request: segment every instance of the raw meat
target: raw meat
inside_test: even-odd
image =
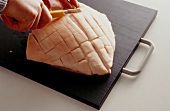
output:
[[[26,51],[27,59],[48,64],[53,66],[74,72],[82,74],[91,75],[95,74],[102,75],[111,73],[111,68],[113,64],[113,60],[115,48],[115,35],[112,29],[111,24],[106,15],[101,13],[94,9],[84,4],[80,3],[81,12],[68,14],[59,19],[55,19],[45,27],[42,29],[38,29],[34,30],[29,34],[27,43],[27,47]]]

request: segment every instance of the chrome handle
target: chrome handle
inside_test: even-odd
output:
[[[144,44],[151,46],[150,47],[143,59],[140,64],[136,70],[132,70],[125,68],[122,69],[122,72],[128,75],[134,76],[139,74],[145,65],[152,52],[154,48],[154,46],[152,42],[143,38],[141,38],[140,42]]]

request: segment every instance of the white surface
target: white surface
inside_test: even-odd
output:
[[[100,111],[170,111],[170,72],[169,74],[170,66],[170,6],[170,0],[127,0],[129,1],[141,5],[155,9],[159,11],[157,17],[145,36],[145,37],[153,42],[155,46],[155,49],[146,65],[141,73],[139,77],[129,77],[122,74],[118,81],[106,100],[102,107]],[[26,78],[12,72],[4,68],[0,67],[0,111],[98,111],[93,108],[75,100],[41,85],[34,82]],[[144,49],[142,47],[137,50],[137,53],[133,56],[132,62],[129,63],[128,67],[132,68],[137,65],[133,61],[139,61],[138,57],[141,57],[141,53],[143,54]]]

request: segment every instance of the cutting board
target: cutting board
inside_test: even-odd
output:
[[[78,0],[88,5],[101,12],[106,14],[111,22],[116,35],[116,48],[113,66],[111,75],[99,76],[95,75],[91,76],[80,75],[51,67],[45,64],[35,62],[26,60],[26,52],[25,54],[26,49],[27,37],[29,32],[19,32],[11,30],[6,27],[2,21],[0,21],[0,65],[19,74],[48,87],[52,89],[62,93],[79,101],[89,105],[95,108],[100,109],[103,103],[112,89],[121,74],[122,69],[126,64],[139,44],[140,38],[143,37],[155,18],[158,11],[152,9],[141,6],[120,0]]]

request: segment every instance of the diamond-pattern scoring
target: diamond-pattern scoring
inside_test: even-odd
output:
[[[43,29],[39,29],[32,31],[28,38],[26,54],[27,55],[27,59],[52,65],[61,68],[71,71],[89,75],[96,74],[101,75],[111,73],[111,68],[113,63],[113,59],[115,47],[115,36],[110,22],[107,17],[103,14],[81,3],[80,6],[82,12],[76,13],[68,14],[63,17],[59,19],[55,19],[45,27]]]

